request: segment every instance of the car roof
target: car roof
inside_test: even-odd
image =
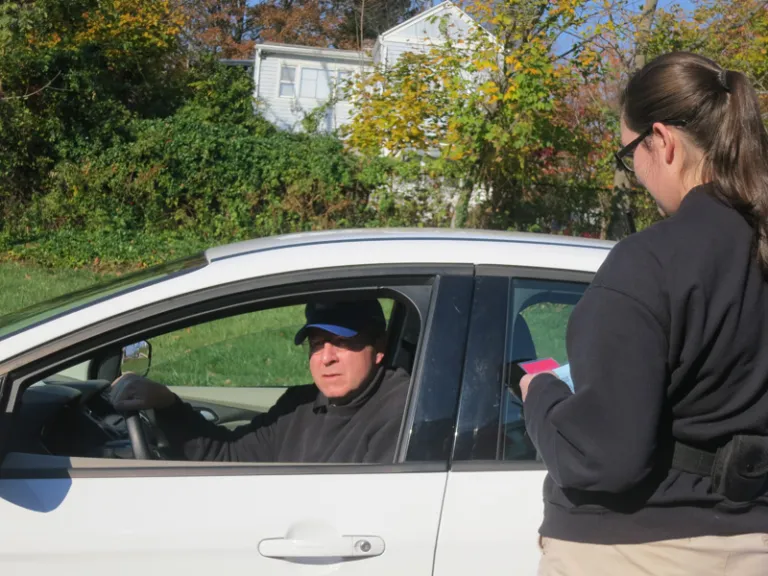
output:
[[[490,242],[531,243],[541,245],[555,245],[610,250],[616,243],[611,241],[586,238],[530,233],[468,229],[422,228],[372,228],[370,229],[356,229],[304,232],[272,236],[247,240],[210,248],[204,252],[208,260],[212,262],[238,256],[277,249],[326,244],[335,244],[378,241],[405,241]]]
[[[97,291],[85,301],[74,300],[66,310],[56,306],[42,312],[39,319],[9,330],[2,338],[1,362],[30,348],[121,313],[217,286],[259,277],[278,276],[282,274],[376,265],[403,265],[418,269],[422,266],[507,266],[591,273],[596,272],[615,242],[542,234],[446,229],[388,228],[296,233],[255,239],[212,248],[199,257],[186,260],[181,273],[162,273],[165,277],[143,281],[136,285],[102,294]],[[325,246],[319,252],[316,246]]]

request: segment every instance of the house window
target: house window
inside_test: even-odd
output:
[[[300,97],[304,98],[325,99],[329,97],[330,93],[329,73],[325,70],[309,68],[302,68],[301,77]]]
[[[295,89],[296,67],[294,66],[282,66],[281,71],[279,93],[280,97],[295,97],[296,93]]]

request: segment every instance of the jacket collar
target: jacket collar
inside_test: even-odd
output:
[[[370,399],[378,389],[386,373],[386,369],[381,365],[373,371],[367,380],[362,383],[360,387],[352,391],[344,397],[331,399],[327,398],[323,393],[318,390],[317,396],[313,404],[313,413],[326,412],[331,408],[334,412],[341,413],[347,412],[354,413]]]

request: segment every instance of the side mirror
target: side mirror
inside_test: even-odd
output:
[[[141,341],[125,346],[122,350],[120,369],[121,374],[128,372],[132,372],[141,376],[145,376],[148,374],[151,362],[152,348],[150,343],[146,341]]]

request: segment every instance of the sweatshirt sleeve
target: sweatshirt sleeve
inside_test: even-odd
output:
[[[297,404],[295,389],[288,389],[270,410],[254,418],[249,424],[232,429],[209,422],[188,404],[180,400],[175,404],[165,409],[156,411],[156,423],[167,439],[172,457],[192,461],[247,462],[269,462],[276,461],[277,457],[280,428],[285,417],[295,411]]]
[[[555,377],[548,374],[537,376],[531,383],[524,407],[526,427],[554,482],[563,488],[616,493],[625,491],[643,480],[652,470],[668,377],[668,342],[664,316],[663,291],[658,263],[645,252],[634,249],[620,249],[610,257],[573,311],[566,336],[568,356],[575,393]]]

